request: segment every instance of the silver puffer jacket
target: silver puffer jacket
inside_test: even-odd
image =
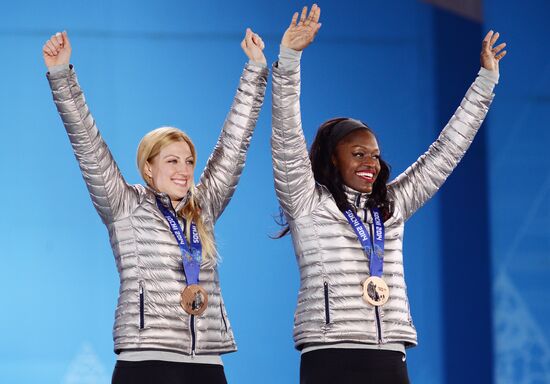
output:
[[[55,103],[66,129],[94,205],[107,228],[120,279],[120,287],[113,332],[115,353],[124,350],[163,350],[189,354],[217,354],[235,351],[236,346],[221,294],[217,268],[213,263],[202,263],[200,271],[200,284],[209,294],[208,309],[200,316],[189,316],[180,306],[180,291],[185,285],[180,249],[156,203],[156,195],[171,209],[170,198],[165,194],[158,194],[143,185],[128,185],[120,172],[91,115],[73,69],[47,75]],[[216,146],[196,187],[196,193],[202,209],[202,218],[210,232],[232,196],[243,168],[248,147],[264,98],[268,69],[247,64],[243,72],[237,93]]]
[[[436,192],[458,163],[470,145],[488,110],[493,97],[494,80],[478,77],[468,91],[460,106],[435,142],[415,163],[388,185],[388,193],[394,207],[393,214],[385,223],[385,250],[383,276],[390,289],[390,297],[387,303],[377,310],[362,299],[362,283],[369,275],[369,262],[352,228],[337,206],[330,192],[315,182],[301,125],[300,104],[300,70],[282,70],[275,64],[273,71],[272,152],[276,193],[290,227],[301,279],[294,324],[294,340],[297,349],[316,344],[351,342],[370,344],[403,343],[407,346],[416,345],[417,337],[410,313],[403,268],[402,245],[404,222]],[[357,210],[359,215],[372,226],[370,215],[364,208],[365,199],[348,190],[347,195],[350,202]]]

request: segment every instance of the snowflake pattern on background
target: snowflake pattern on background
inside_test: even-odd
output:
[[[83,343],[79,351],[69,366],[63,382],[65,384],[107,384],[110,382],[110,378],[106,373],[105,368],[89,343]]]
[[[500,384],[550,384],[550,347],[539,327],[524,304],[524,300],[509,278],[502,272],[494,283],[494,305],[495,358],[495,383]]]

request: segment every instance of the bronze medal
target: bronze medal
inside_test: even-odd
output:
[[[384,305],[387,301],[389,297],[389,288],[385,281],[381,278],[376,276],[370,276],[363,284],[363,299],[370,304],[374,306],[380,306]]]
[[[208,296],[205,290],[200,286],[196,284],[186,286],[181,292],[181,299],[180,303],[185,312],[191,315],[199,316],[206,310],[208,302]]]

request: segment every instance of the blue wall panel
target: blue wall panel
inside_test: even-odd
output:
[[[485,4],[486,23],[506,32],[510,53],[502,67],[502,77],[489,128],[490,188],[491,227],[493,271],[495,378],[497,383],[550,383],[550,328],[547,323],[550,313],[550,289],[548,283],[550,276],[550,158],[548,154],[550,135],[547,128],[550,124],[550,57],[544,48],[550,29],[547,20],[550,13],[550,4],[545,1],[516,2],[487,0]]]
[[[135,152],[141,136],[160,125],[174,125],[187,131],[196,142],[201,170],[214,145],[233,96],[245,59],[239,45],[245,28],[250,26],[264,37],[269,64],[275,61],[280,40],[294,10],[300,9],[302,2],[254,2],[108,1],[57,3],[30,0],[4,4],[0,17],[0,42],[3,48],[0,126],[5,136],[0,158],[0,172],[4,176],[0,196],[4,204],[0,226],[2,267],[0,271],[0,382],[13,383],[109,383],[114,361],[111,330],[118,289],[118,279],[106,231],[93,208],[47,86],[41,54],[42,42],[57,30],[68,29],[73,45],[73,62],[95,119],[128,182],[141,183],[135,164]],[[451,84],[440,84],[444,69],[437,33],[442,21],[440,12],[423,2],[403,0],[390,2],[358,1],[321,2],[323,26],[314,44],[304,53],[302,63],[302,111],[306,137],[310,143],[320,122],[335,116],[351,116],[368,122],[378,134],[380,145],[396,176],[427,149],[475,76],[480,25],[469,31],[456,51],[464,56],[461,77]],[[536,1],[514,22],[512,2],[487,2],[487,19],[506,34],[507,41],[529,46],[529,61],[516,51],[507,57],[488,131],[490,218],[490,248],[494,265],[496,365],[500,367],[536,335],[549,340],[543,321],[549,310],[540,289],[548,275],[548,214],[548,159],[543,156],[548,137],[543,128],[548,119],[548,55],[530,41],[549,31],[534,23],[528,33],[520,30],[548,6]],[[227,377],[233,383],[297,383],[299,355],[293,348],[292,324],[299,279],[290,239],[272,240],[267,236],[279,230],[272,217],[279,212],[273,189],[269,142],[271,100],[269,87],[243,176],[233,200],[218,223],[216,233],[223,261],[220,267],[222,287],[240,351],[224,357]],[[456,293],[447,281],[445,245],[455,233],[445,233],[447,199],[443,194],[435,197],[407,223],[404,254],[409,295],[420,345],[407,353],[412,382],[442,384],[449,375],[449,357],[468,353],[473,345],[455,344],[445,323],[447,303]],[[521,190],[532,204],[527,211],[529,241],[515,244],[530,254],[529,272],[514,263],[507,241],[518,233],[513,226],[525,216],[505,205],[509,201],[507,172],[534,175]],[[530,327],[515,345],[503,330],[515,334],[501,305],[513,306]],[[543,351],[537,363],[547,366],[550,354],[547,341],[533,344],[530,351]],[[464,188],[456,183],[445,186],[443,193],[452,196]],[[441,107],[441,91],[451,97],[446,110]],[[510,376],[507,371],[493,375],[504,384]],[[488,371],[493,363],[489,354],[485,356]]]

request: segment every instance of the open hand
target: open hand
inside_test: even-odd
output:
[[[70,42],[66,31],[61,32],[57,32],[54,36],[53,34],[50,39],[46,41],[43,47],[43,55],[46,66],[50,67],[58,65],[69,64],[72,50]]]
[[[266,64],[266,59],[263,52],[265,45],[263,41],[259,35],[255,33],[249,28],[247,28],[245,36],[241,43],[241,46],[248,58],[252,61],[258,62]]]
[[[319,21],[321,10],[315,3],[311,8],[309,14],[306,18],[307,12],[307,6],[303,8],[299,22],[298,20],[298,12],[295,12],[292,18],[290,25],[285,32],[281,44],[286,47],[298,51],[300,51],[307,47],[314,39],[321,26]]]
[[[492,71],[499,72],[499,63],[502,58],[506,55],[507,51],[502,49],[506,48],[506,43],[502,43],[496,46],[495,45],[499,37],[499,32],[494,33],[491,29],[487,34],[483,40],[482,44],[482,48],[480,58],[482,67],[488,70]]]

